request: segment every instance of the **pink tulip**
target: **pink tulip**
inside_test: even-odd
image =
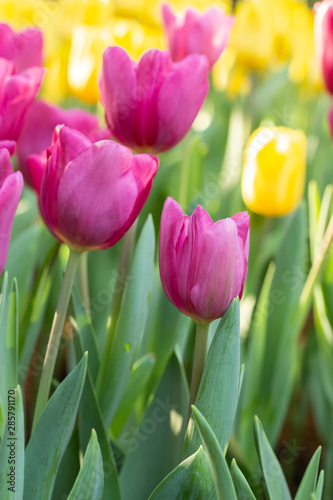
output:
[[[106,121],[113,136],[121,143],[138,152],[160,153],[173,147],[180,142],[189,130],[203,103],[208,91],[208,62],[206,56],[192,55],[177,63],[172,62],[168,51],[160,51],[156,49],[149,50],[143,55],[138,64],[131,60],[125,50],[119,47],[109,47],[104,53],[100,85],[101,100],[105,110]]]
[[[0,23],[0,57],[11,61],[14,63],[16,71],[20,72],[31,67],[40,66],[42,62],[43,42],[43,36],[40,30],[34,29],[28,29],[16,34],[7,24]]]
[[[234,20],[234,16],[227,16],[219,7],[211,7],[202,13],[192,8],[188,8],[185,12],[177,17],[174,14],[168,4],[162,4],[162,14],[171,56],[174,61],[180,61],[190,54],[204,54],[208,59],[211,68],[213,66],[225,48],[228,42],[229,36]]]
[[[315,22],[314,29],[316,48],[317,56],[322,72],[326,86],[328,91],[333,95],[333,0],[324,0],[324,1],[316,3],[314,7],[315,15]]]
[[[241,298],[247,275],[249,247],[249,217],[246,212],[239,213],[230,218],[219,220],[215,224],[205,210],[199,205],[191,216],[184,215],[179,204],[169,197],[166,201],[162,213],[159,246],[159,256],[160,274],[163,288],[170,301],[182,312],[191,317],[197,322],[208,323],[217,318],[222,317],[233,299],[238,296]]]
[[[0,58],[0,140],[16,140],[21,132],[26,114],[29,108],[33,102],[40,87],[44,70],[36,67],[28,69],[20,73],[16,72],[13,62]]]
[[[65,110],[59,107],[51,105],[43,101],[35,101],[32,105],[27,115],[23,129],[17,144],[17,151],[19,162],[19,167],[23,174],[24,178],[28,185],[32,186],[32,181],[27,166],[27,160],[30,155],[39,155],[51,145],[54,128],[58,125],[64,124],[69,127],[77,130],[87,136],[93,143],[103,139],[109,138],[110,133],[107,129],[101,130],[98,124],[98,120],[96,116],[79,109],[75,109]]]
[[[0,275],[2,272],[6,262],[13,220],[15,215],[23,187],[23,178],[20,172],[13,172],[10,156],[14,151],[15,147],[15,143],[8,141],[0,141]]]
[[[150,192],[153,178],[158,168],[158,159],[145,154],[134,155],[126,148],[109,139],[93,143],[84,135],[63,125],[57,127],[54,134],[52,146],[47,151],[47,163],[45,169],[42,157],[39,162],[35,155],[28,160],[28,167],[38,195],[40,212],[49,229],[55,237],[77,251],[92,249],[104,249],[112,246],[118,242],[133,223],[139,214]]]

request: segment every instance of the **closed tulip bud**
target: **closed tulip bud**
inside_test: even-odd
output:
[[[306,170],[306,137],[302,130],[294,130],[283,127],[261,127],[252,134],[245,149],[242,179],[242,193],[243,199],[248,208],[254,212],[266,216],[282,216],[297,208],[303,196]]]
[[[63,124],[69,127],[77,130],[87,136],[93,142],[108,138],[111,135],[108,129],[101,130],[96,116],[79,109],[71,109],[65,110],[59,107],[51,105],[43,101],[35,101],[30,108],[21,134],[17,143],[17,152],[19,163],[19,167],[24,176],[25,182],[32,187],[32,181],[27,166],[27,160],[30,155],[39,155],[51,145],[52,141],[53,132],[56,126]]]
[[[227,44],[231,28],[233,24],[234,20],[233,16],[227,16],[219,7],[211,7],[203,13],[191,8],[187,9],[185,13],[176,18],[169,5],[165,4],[162,7],[163,20],[168,40],[169,50],[173,61],[179,61],[190,54],[202,54],[207,56],[211,68],[214,65]]]
[[[17,73],[13,62],[0,58],[0,140],[15,140],[18,138],[23,126],[27,111],[33,102],[40,86],[44,70],[36,67],[28,69],[20,73]]]
[[[54,236],[74,250],[81,251],[92,249],[104,249],[112,246],[118,242],[133,223],[139,214],[150,192],[153,178],[158,168],[158,158],[147,155],[134,155],[126,148],[113,141],[105,140],[93,143],[83,134],[64,126],[58,126],[55,131],[52,145],[47,152],[47,161],[42,157],[32,156],[28,161],[28,166],[38,197],[40,212],[47,226]]]
[[[246,212],[237,214],[230,218],[220,220],[214,223],[206,211],[199,205],[191,216],[184,215],[179,204],[169,197],[166,201],[162,213],[159,246],[159,258],[160,274],[163,288],[168,298],[180,311],[189,316],[199,323],[208,323],[223,316],[231,302],[237,295],[241,298],[247,275],[249,247],[249,217]]]
[[[314,7],[315,15],[314,31],[317,57],[318,61],[320,65],[326,86],[328,91],[333,95],[333,0],[324,0],[324,1],[316,3]]]
[[[2,272],[6,262],[11,232],[13,221],[23,188],[23,178],[21,173],[19,172],[14,173],[10,159],[10,155],[14,152],[15,144],[8,141],[0,141],[0,275]]]
[[[113,136],[121,143],[138,152],[159,153],[170,149],[180,142],[189,130],[201,107],[208,91],[208,61],[206,57],[201,55],[191,55],[179,62],[173,64],[168,51],[150,50],[143,55],[138,64],[131,60],[125,50],[119,47],[109,47],[104,53],[100,85],[101,99],[105,112],[106,121]]]
[[[14,63],[16,71],[20,72],[31,67],[40,66],[42,62],[43,38],[41,31],[34,29],[28,29],[16,34],[7,24],[1,23],[0,26],[0,57],[11,61]]]

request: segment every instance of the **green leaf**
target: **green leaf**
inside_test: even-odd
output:
[[[91,429],[94,428],[96,430],[102,454],[104,467],[104,500],[120,500],[120,493],[117,469],[115,463],[114,457],[110,446],[110,442],[105,427],[89,371],[88,371],[80,402],[78,415],[79,425],[79,433],[81,448],[85,450],[91,436]],[[83,350],[79,335],[74,337],[74,342],[77,360],[82,356]]]
[[[224,457],[224,455],[214,434],[212,429],[206,420],[200,412],[195,406],[192,406],[192,413],[194,418],[207,453],[213,474],[214,482],[218,500],[237,500],[236,492],[232,480],[228,466]]]
[[[238,500],[256,500],[256,499],[245,477],[242,472],[239,468],[234,458],[231,463],[231,467],[230,469]]]
[[[278,460],[275,455],[267,438],[262,427],[261,423],[257,417],[255,417],[255,435],[258,454],[266,486],[270,500],[291,500],[291,497],[287,483]]]
[[[58,500],[63,498],[67,498],[68,493],[70,492],[74,484],[80,469],[80,455],[79,457],[80,447],[79,438],[77,428],[75,427],[70,440],[64,453],[61,460],[57,474],[55,483],[52,494],[52,500]]]
[[[103,462],[96,432],[92,429],[92,434],[84,458],[80,471],[73,487],[68,497],[68,500],[80,500],[84,498],[86,500],[101,500],[103,497],[103,485],[104,481]]]
[[[118,406],[117,410],[113,419],[111,427],[114,435],[117,436],[121,430],[124,424],[127,420],[133,408],[136,401],[144,391],[153,370],[155,362],[155,357],[151,354],[147,354],[134,363],[132,372],[129,380]]]
[[[107,370],[99,396],[100,405],[105,422],[109,425],[129,379],[134,358],[140,343],[144,330],[148,313],[149,302],[152,289],[155,251],[155,237],[153,221],[150,215],[147,220],[141,233],[135,252],[134,258],[128,274],[115,334]]]
[[[120,478],[122,497],[127,500],[145,500],[164,477],[175,467],[180,463],[181,459],[188,412],[188,391],[182,365],[174,352],[170,358],[154,398],[147,410],[138,429],[127,430],[120,435],[117,443],[130,449],[122,468]]]
[[[160,483],[150,496],[148,500],[164,500],[168,499],[173,500],[193,499],[215,500],[216,496],[214,485],[211,489],[211,483],[207,479],[211,474],[208,456],[201,445],[199,450],[194,454],[189,457],[180,464]]]
[[[240,336],[239,301],[234,299],[221,321],[218,327],[208,353],[204,370],[195,403],[196,408],[202,413],[212,429],[224,453],[228,445],[232,429],[237,403],[239,383],[240,363]],[[192,420],[189,424],[187,433],[185,454],[186,458],[197,450],[201,443],[200,435]]]
[[[313,500],[321,500],[322,498],[324,483],[324,470],[322,470],[319,475],[319,477],[316,488],[315,493],[315,499]]]
[[[310,500],[311,496],[311,493],[315,491],[317,479],[319,464],[321,452],[321,446],[316,451],[311,460],[305,472],[294,500]]]
[[[17,386],[16,390],[11,389],[14,393],[8,394],[8,398],[6,401],[6,414],[11,418],[7,422],[3,438],[0,445],[0,496],[1,500],[22,500],[23,496],[24,476],[24,448],[25,444],[24,423],[24,414],[22,392],[20,386]]]
[[[85,379],[87,366],[87,354],[85,354],[81,361],[59,386],[51,397],[44,409],[39,419],[26,449],[25,474],[24,497],[27,500],[34,499],[32,498],[47,500],[51,498],[54,484],[58,468],[62,457],[72,434]]]

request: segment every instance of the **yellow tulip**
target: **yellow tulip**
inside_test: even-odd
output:
[[[243,199],[248,208],[254,212],[266,216],[283,216],[295,209],[299,204],[303,196],[306,168],[306,138],[304,132],[300,130],[294,130],[284,127],[260,127],[251,136],[245,148],[242,178],[242,193]]]

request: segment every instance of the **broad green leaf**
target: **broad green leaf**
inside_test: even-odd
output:
[[[91,438],[88,444],[82,465],[76,481],[68,497],[68,500],[82,500],[83,498],[86,500],[101,500],[103,497],[103,485],[104,481],[103,462],[96,432],[92,430]]]
[[[320,458],[321,452],[321,446],[316,451],[311,460],[305,472],[294,500],[311,500],[311,495],[315,490],[317,479]]]
[[[257,417],[255,417],[255,432],[256,444],[261,467],[270,500],[291,500],[291,497],[287,483],[278,460],[274,453],[262,427],[261,423]]]
[[[234,458],[231,463],[231,467],[230,469],[238,500],[256,500],[256,499],[245,477],[242,472],[239,468]]]
[[[9,417],[7,421],[3,438],[0,445],[0,496],[1,500],[22,500],[23,496],[24,478],[24,449],[25,445],[24,420],[24,414],[22,392],[20,386],[17,386],[15,390],[11,389],[6,402],[6,417]]]
[[[79,333],[84,353],[86,350],[89,354],[88,368],[93,381],[94,383],[96,380],[97,374],[100,363],[100,359],[97,346],[97,342],[95,332],[91,321],[75,286],[74,285],[72,292],[72,300],[74,311],[74,316],[71,320],[75,335]]]
[[[91,436],[91,431],[93,428],[96,430],[102,454],[104,467],[104,500],[120,500],[120,493],[117,469],[111,447],[107,432],[105,428],[103,420],[89,371],[87,374],[79,407],[78,415],[79,425],[79,433],[81,448],[85,450]],[[83,350],[79,334],[74,339],[75,350],[77,359],[82,358]]]
[[[148,500],[164,500],[168,499],[177,500],[189,499],[194,500],[215,500],[216,496],[215,489],[207,479],[211,474],[208,456],[201,445],[199,450],[194,454],[189,457],[180,464],[160,483],[150,496]]]
[[[85,379],[87,366],[87,354],[85,354],[81,361],[59,386],[51,397],[44,409],[39,419],[26,449],[25,472],[24,499],[29,500],[33,498],[47,500],[52,497],[52,492],[58,468],[62,457],[72,434]]]
[[[232,429],[237,403],[239,383],[240,363],[240,334],[239,303],[238,299],[234,299],[221,321],[218,327],[208,353],[204,370],[195,403],[196,408],[202,413],[212,429],[224,453],[228,445]],[[193,420],[190,420],[187,433],[185,454],[186,458],[197,450],[201,443],[200,435],[194,424]]]
[[[111,427],[114,435],[117,436],[121,430],[129,415],[133,408],[136,401],[143,392],[145,388],[153,370],[155,362],[155,357],[151,354],[147,354],[134,363],[131,375],[118,406],[117,410],[113,419]]]
[[[80,446],[78,432],[77,428],[75,427],[70,440],[62,457],[57,474],[55,483],[52,494],[52,500],[58,500],[67,497],[73,486],[80,470],[80,458],[79,454],[80,450]]]
[[[127,500],[145,500],[164,477],[181,462],[188,410],[188,391],[182,365],[174,352],[170,358],[153,400],[146,412],[138,429],[128,430],[120,435],[118,440],[119,444],[129,449],[120,474],[120,481],[122,497]]]
[[[192,413],[197,426],[206,451],[207,452],[213,475],[216,492],[218,500],[237,500],[236,492],[232,480],[229,469],[219,444],[211,428],[206,420],[200,412],[195,406],[192,406]]]
[[[154,270],[155,242],[154,225],[151,217],[148,218],[139,238],[123,295],[121,308],[114,337],[107,370],[103,378],[103,382],[99,395],[99,400],[103,416],[108,426],[111,421],[130,376],[133,361],[141,340],[144,330],[148,313],[149,302],[152,289],[153,274]]]
[[[324,470],[322,470],[319,475],[319,477],[316,488],[315,492],[315,496],[314,500],[320,500],[322,499],[324,484]]]

